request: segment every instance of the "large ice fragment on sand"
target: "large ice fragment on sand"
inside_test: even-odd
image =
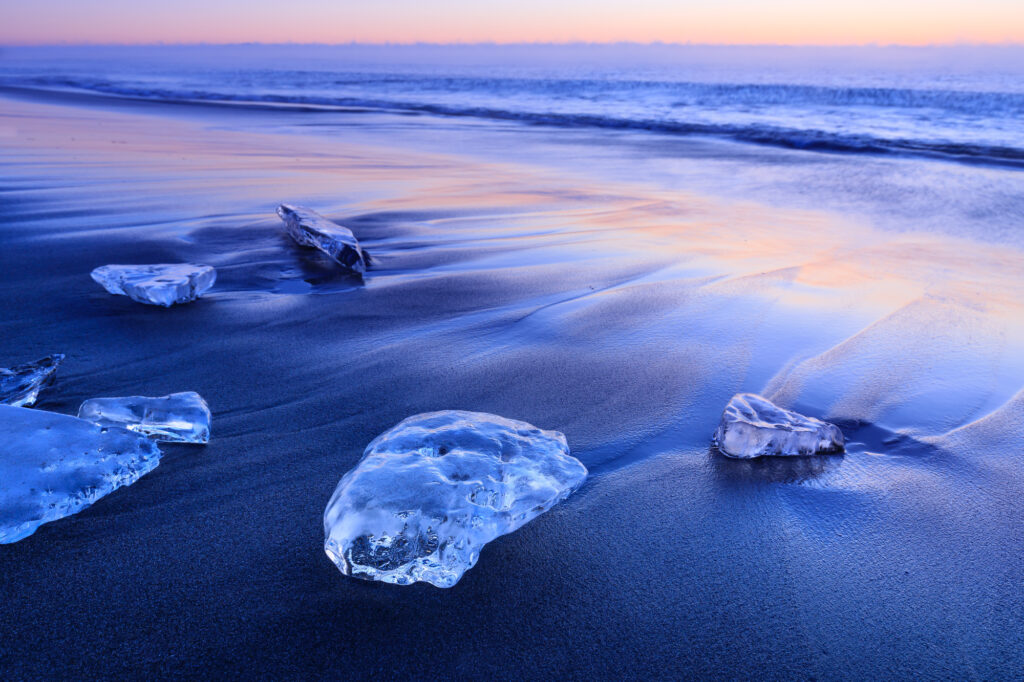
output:
[[[195,300],[212,287],[216,278],[216,270],[211,266],[184,263],[184,264],[111,265],[99,267],[92,271],[91,277],[109,292],[115,294],[123,294],[138,302],[166,307]]]
[[[351,231],[328,220],[314,211],[305,208],[287,204],[281,204],[276,211],[286,225],[289,235],[300,245],[319,249],[341,265],[360,274],[365,272],[370,262],[369,254],[365,253]]]
[[[0,368],[0,404],[16,406],[25,406],[34,404],[41,389],[52,384],[55,379],[57,367],[63,360],[65,356],[61,354],[54,354],[37,361],[8,368]]]
[[[20,407],[0,406],[0,543],[11,543],[30,535],[42,524],[76,513],[119,487],[129,485],[158,465],[161,454],[156,444],[140,436],[121,429],[110,429],[70,416]]]
[[[844,448],[844,438],[839,428],[832,424],[780,408],[761,396],[749,394],[736,394],[729,402],[722,415],[720,424],[714,435],[714,441],[723,454],[736,458],[753,458],[763,456],[799,456],[842,452]]]
[[[476,563],[481,547],[498,536],[512,532],[574,492],[585,480],[587,469],[572,456],[562,433],[541,430],[526,423],[484,413],[445,411],[412,416],[370,442],[357,466],[342,478],[324,512],[326,553],[345,575],[405,585],[421,580],[439,587],[451,587]]]
[[[211,414],[207,404],[199,394],[194,392],[183,392],[161,397],[132,396],[128,397],[97,398],[86,400],[80,407],[77,417],[105,426],[120,427],[140,433],[156,441],[205,444],[209,441]]]

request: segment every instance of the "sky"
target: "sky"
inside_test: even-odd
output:
[[[302,43],[521,42],[617,41],[725,44],[851,45],[874,44],[922,45],[964,43],[1024,43],[1024,0],[0,0],[0,44],[179,43],[298,42]]]

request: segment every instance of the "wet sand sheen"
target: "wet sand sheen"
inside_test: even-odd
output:
[[[214,436],[204,453],[168,445],[162,466],[129,488],[0,552],[4,667],[16,675],[81,673],[81,649],[95,652],[109,672],[193,672],[207,666],[280,675],[359,669],[409,676],[431,669],[500,677],[517,668],[539,675],[785,675],[1012,675],[1021,665],[1023,558],[1017,508],[1024,480],[1006,443],[1019,442],[1019,390],[1024,381],[1024,255],[1013,249],[929,234],[893,235],[833,214],[734,202],[642,182],[601,184],[544,170],[310,136],[236,129],[222,111],[197,122],[177,115],[172,107],[118,112],[10,101],[1,113],[0,188],[8,206],[1,226],[0,356],[13,363],[60,351],[69,354],[56,385],[38,407],[68,413],[92,395],[202,393],[214,411]],[[376,586],[342,578],[323,555],[320,516],[332,489],[372,437],[410,414],[439,409],[489,411],[565,432],[575,455],[596,475],[571,500],[485,549],[478,565],[452,591]],[[846,456],[787,462],[730,462],[709,453],[708,442],[725,401],[738,390],[758,391],[814,415],[842,420],[852,447]],[[180,261],[215,264],[218,285],[198,303],[164,312],[106,295],[87,275],[103,263]],[[272,209],[283,200],[309,205],[351,228],[379,263],[363,285],[288,242]]]

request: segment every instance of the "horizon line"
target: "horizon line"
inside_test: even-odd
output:
[[[276,47],[366,47],[375,48],[434,47],[617,47],[725,48],[803,48],[826,49],[871,48],[929,49],[944,48],[1024,48],[1024,41],[981,42],[963,41],[915,44],[911,43],[879,43],[875,42],[824,44],[804,43],[708,43],[693,42],[637,41],[623,40],[619,41],[508,41],[439,42],[423,41],[399,42],[362,42],[358,41],[336,42],[275,42],[253,41],[223,42],[188,41],[166,42],[72,42],[0,43],[0,48],[109,47],[240,47],[253,46]]]

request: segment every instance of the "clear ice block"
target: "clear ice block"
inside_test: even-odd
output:
[[[123,294],[138,302],[166,307],[195,300],[212,287],[216,279],[216,270],[211,266],[184,263],[178,264],[122,265],[117,264],[102,266],[92,271],[91,278],[113,294]]]
[[[348,229],[330,221],[312,210],[288,204],[281,204],[276,211],[284,222],[290,236],[300,245],[319,249],[342,266],[360,274],[365,273],[370,261],[369,253],[364,252],[353,233]]]
[[[37,361],[8,368],[0,368],[0,404],[16,406],[29,406],[35,403],[41,389],[53,384],[58,366],[65,359],[65,354],[52,354]]]
[[[484,413],[445,411],[411,416],[369,443],[359,463],[341,479],[324,513],[325,552],[345,575],[405,585],[421,580],[439,587],[451,587],[475,564],[485,543],[515,530],[569,496],[584,482],[588,470],[572,456],[562,433],[541,430],[529,424]]]
[[[201,396],[194,392],[181,392],[162,397],[149,397],[137,396],[88,399],[80,406],[78,417],[106,427],[120,427],[137,432],[157,441],[204,444],[209,441],[211,416],[210,410]]]
[[[141,436],[119,429],[110,429],[70,416],[26,408],[0,405],[0,543],[12,543],[30,535],[42,524],[76,513],[117,488],[131,484],[158,465],[161,455],[157,445]]]
[[[722,453],[732,458],[754,458],[764,456],[798,456],[836,453],[844,451],[844,438],[838,426],[781,408],[760,396],[748,393],[735,395],[729,402],[722,415],[720,424],[714,435],[715,444]]]

